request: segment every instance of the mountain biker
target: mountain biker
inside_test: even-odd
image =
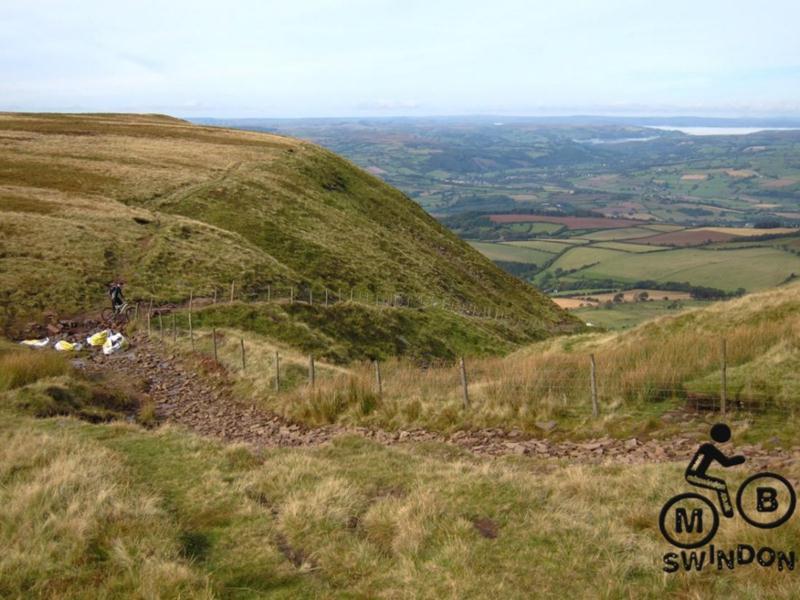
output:
[[[685,472],[685,478],[687,482],[695,486],[716,491],[718,495],[720,506],[725,517],[730,518],[734,516],[731,500],[725,480],[707,475],[707,470],[714,461],[727,468],[745,463],[745,456],[736,456],[728,457],[712,443],[703,443],[691,460]],[[710,434],[712,439],[719,443],[724,443],[730,440],[731,436],[730,428],[725,423],[717,423],[711,429]]]
[[[122,282],[112,282],[109,287],[109,294],[114,311],[117,312],[125,303],[122,290],[123,284]]]

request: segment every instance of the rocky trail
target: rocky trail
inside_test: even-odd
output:
[[[531,438],[529,434],[516,430],[487,429],[472,431],[460,431],[449,435],[417,429],[392,432],[358,427],[330,426],[314,428],[288,421],[282,417],[240,402],[234,399],[226,373],[209,358],[198,364],[190,365],[172,355],[164,354],[159,344],[137,338],[128,351],[109,356],[96,353],[78,366],[91,373],[99,373],[113,378],[116,373],[142,380],[146,395],[154,404],[159,421],[179,424],[201,435],[229,442],[243,442],[258,447],[292,447],[321,445],[343,434],[355,434],[388,445],[427,441],[449,443],[479,455],[493,456],[520,455],[593,463],[631,464],[687,460],[698,445],[698,437],[689,435],[667,439],[641,441],[635,438],[624,440],[605,437],[580,441],[559,441]],[[737,447],[737,451],[746,454],[751,471],[770,467],[779,469],[800,458],[800,447],[767,450],[758,445]],[[676,419],[692,417],[675,414]]]

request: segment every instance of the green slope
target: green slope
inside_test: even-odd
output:
[[[228,287],[233,280],[242,296],[265,293],[267,287],[346,291],[385,298],[394,294],[428,303],[478,307],[481,312],[511,315],[523,339],[533,339],[574,327],[575,321],[535,290],[498,269],[438,223],[404,195],[337,156],[312,144],[272,135],[197,126],[162,116],[0,114],[0,283],[3,323],[35,318],[48,309],[65,314],[95,310],[105,302],[104,285],[115,276],[126,280],[129,297],[171,302]]]

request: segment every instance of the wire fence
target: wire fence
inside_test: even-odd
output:
[[[193,298],[184,309],[178,307],[137,310],[138,327],[152,339],[164,342],[183,343],[196,354],[245,375],[256,372],[270,381],[269,393],[297,392],[300,388],[324,394],[350,393],[354,381],[379,398],[427,397],[432,399],[445,396],[459,399],[465,411],[477,410],[488,403],[528,404],[544,406],[553,417],[589,419],[615,415],[670,418],[675,412],[705,414],[796,415],[796,404],[782,392],[760,389],[760,382],[738,378],[734,382],[729,379],[726,346],[723,341],[717,386],[711,388],[659,381],[630,384],[620,381],[597,364],[593,355],[585,355],[585,361],[570,370],[542,369],[526,372],[514,366],[498,368],[498,359],[469,359],[443,360],[423,365],[398,360],[355,364],[345,369],[333,369],[323,363],[322,369],[331,372],[321,378],[318,373],[320,356],[312,353],[304,359],[282,357],[277,351],[265,359],[262,351],[257,359],[248,355],[251,349],[242,337],[232,340],[228,332],[215,330],[194,331],[192,318]],[[292,368],[293,377],[286,377],[286,368]],[[220,345],[224,343],[226,350],[223,358]],[[713,372],[703,374],[706,378],[715,376]]]
[[[418,309],[435,308],[470,317],[507,321],[517,323],[521,322],[514,315],[510,304],[503,308],[503,300],[483,304],[460,299],[438,297],[432,294],[416,294],[398,290],[374,290],[361,287],[339,288],[334,289],[310,283],[291,285],[280,284],[252,287],[240,287],[234,281],[228,286],[220,286],[194,291],[188,295],[169,302],[155,304],[152,298],[134,298],[133,303],[158,311],[166,312],[175,308],[185,308],[192,304],[197,307],[206,306],[210,304],[219,305],[232,304],[236,302],[254,303],[301,304],[311,306],[331,306],[348,303],[385,307]]]

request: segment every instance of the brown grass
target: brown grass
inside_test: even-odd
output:
[[[47,377],[53,377],[64,374],[69,370],[69,366],[64,357],[52,351],[44,350],[21,349],[0,354],[0,391],[21,387]]]
[[[459,371],[453,363],[423,369],[409,361],[395,360],[382,362],[383,396],[379,398],[373,364],[357,364],[345,370],[331,370],[319,378],[313,392],[300,377],[293,388],[276,395],[272,390],[268,352],[258,374],[244,376],[246,395],[287,417],[315,424],[344,423],[397,428],[423,427],[445,431],[478,427],[519,428],[536,432],[536,423],[554,418],[578,436],[613,430],[612,421],[638,415],[638,427],[672,405],[664,400],[684,398],[697,382],[707,377],[718,387],[721,339],[727,339],[729,369],[737,373],[737,384],[729,392],[747,396],[762,369],[758,362],[778,347],[782,357],[794,356],[800,334],[800,286],[790,286],[779,292],[766,293],[662,318],[622,333],[573,336],[536,344],[505,358],[467,359],[471,408],[463,410]],[[600,400],[604,419],[590,422],[589,353],[596,356]],[[795,380],[786,378],[783,387],[779,384],[757,394],[758,399],[791,407]],[[255,337],[249,344],[259,345]]]
[[[637,238],[636,243],[641,244],[675,246],[694,246],[710,242],[723,242],[732,240],[738,237],[737,235],[711,229],[692,229],[665,233],[647,237]]]
[[[120,592],[129,597],[206,597],[204,582],[179,555],[174,527],[156,498],[131,489],[127,482],[129,475],[119,458],[107,450],[62,436],[22,429],[0,432],[0,501],[4,509],[0,512],[0,538],[4,544],[0,557],[0,597],[43,598],[119,597]]]

